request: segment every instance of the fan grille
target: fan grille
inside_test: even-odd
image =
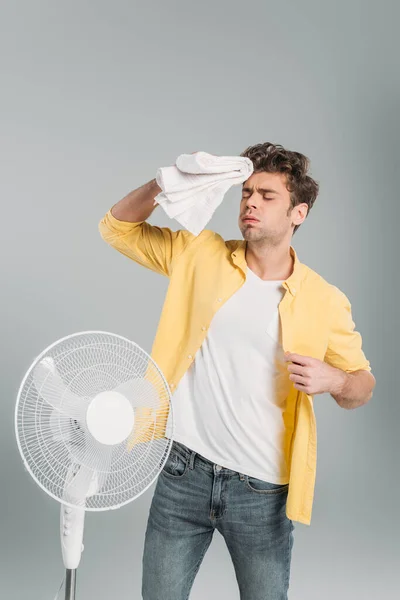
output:
[[[168,415],[172,413],[169,388],[162,373],[150,356],[136,344],[123,337],[104,332],[82,332],[63,338],[45,350],[30,367],[19,390],[15,416],[17,442],[26,467],[38,484],[51,496],[61,502],[94,511],[117,508],[131,501],[146,490],[158,475],[168,455],[172,440],[156,432],[165,431]],[[124,384],[128,385],[129,393],[128,398],[134,409],[135,418],[143,412],[145,419],[137,417],[130,437],[113,446],[107,446],[97,441],[86,427],[85,417],[87,404],[99,393],[117,388]],[[68,492],[68,482],[79,469],[84,479],[94,479],[96,484],[92,493],[83,497],[72,497]],[[39,386],[36,376],[38,365],[52,364],[62,383],[62,388],[55,386],[51,372]],[[135,427],[144,423],[150,434],[142,438],[135,433]],[[136,442],[128,444],[134,434]]]

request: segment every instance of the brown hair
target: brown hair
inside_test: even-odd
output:
[[[309,159],[304,155],[300,153],[284,149],[281,145],[266,142],[254,145],[247,148],[240,156],[249,158],[253,162],[254,172],[282,173],[286,175],[286,187],[290,193],[291,203],[290,211],[296,206],[305,202],[308,206],[307,217],[317,197],[319,190],[319,184],[307,174],[310,163]],[[300,226],[301,225],[295,225],[293,235]]]

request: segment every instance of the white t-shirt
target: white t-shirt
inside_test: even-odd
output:
[[[278,307],[285,291],[281,281],[263,281],[248,267],[246,281],[237,292],[222,305],[213,318],[206,338],[196,354],[193,362],[180,381],[172,398],[172,405],[175,431],[173,438],[213,462],[244,474],[277,484],[288,483],[288,475],[283,453],[284,427],[282,414],[291,383],[281,344],[281,331]],[[167,424],[166,435],[171,438],[171,421],[169,417]]]

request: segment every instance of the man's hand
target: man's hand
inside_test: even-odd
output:
[[[298,354],[286,352],[285,359],[289,373],[289,379],[294,382],[294,387],[299,390],[311,395],[327,393],[334,395],[340,393],[346,381],[346,373],[322,361],[312,357],[303,356]]]

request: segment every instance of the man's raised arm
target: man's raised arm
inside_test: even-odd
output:
[[[146,221],[150,216],[158,204],[154,205],[154,198],[162,191],[157,183],[155,178],[140,187],[132,191],[111,208],[111,213],[117,220],[128,222],[137,222]]]
[[[178,258],[186,247],[196,237],[187,230],[172,231],[169,227],[158,227],[147,222],[155,207],[154,199],[162,191],[154,179],[131,192],[111,208],[99,223],[99,231],[104,240],[118,251],[142,266],[161,274],[169,277]]]

